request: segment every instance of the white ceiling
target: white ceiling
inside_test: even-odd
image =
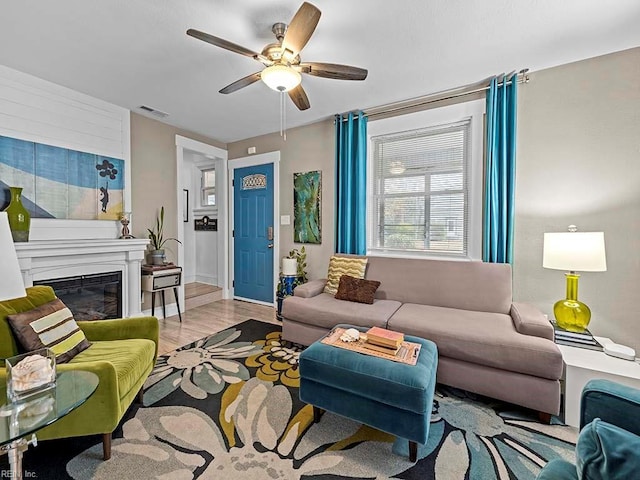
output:
[[[257,51],[275,39],[269,29],[274,22],[289,22],[302,0],[14,0],[3,2],[0,17],[0,63],[136,111],[144,104],[171,114],[163,121],[225,142],[229,142],[279,130],[279,95],[260,82],[228,95],[220,95],[217,90],[238,79],[261,69],[260,63],[186,36],[187,28],[196,28]],[[369,69],[369,76],[365,82],[349,82],[304,76],[303,81],[312,108],[301,113],[289,101],[287,105],[287,127],[308,124],[349,110],[376,106],[478,81],[491,75],[527,67],[533,71],[640,45],[640,0],[401,0],[310,0],[323,12],[318,28],[301,55],[303,60],[348,64]]]

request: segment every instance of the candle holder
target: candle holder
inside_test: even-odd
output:
[[[129,239],[136,238],[132,235],[131,235],[128,227],[130,223],[131,212],[121,212],[120,218],[120,222],[122,226],[122,230],[121,234],[120,239]]]

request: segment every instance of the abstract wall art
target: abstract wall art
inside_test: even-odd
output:
[[[294,173],[294,242],[301,243],[321,244],[321,171],[313,171],[302,173]]]
[[[8,137],[0,136],[0,209],[4,209],[9,202],[9,186],[23,187],[22,197],[23,203],[34,218],[118,220],[123,209],[124,191],[124,160],[33,142]]]

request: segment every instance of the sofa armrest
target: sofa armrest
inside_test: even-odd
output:
[[[552,325],[539,309],[530,304],[522,303],[513,303],[511,307],[510,313],[515,327],[518,332],[525,335],[536,336],[554,341],[554,330]]]
[[[596,418],[619,427],[640,436],[640,390],[604,379],[590,380],[583,389],[581,403],[580,424],[581,428]]]
[[[89,341],[102,341],[132,339],[148,339],[153,341],[156,345],[156,353],[154,358],[157,357],[159,332],[159,325],[156,317],[135,317],[131,318],[103,320],[97,321],[77,321],[79,327],[85,334]]]
[[[318,280],[313,280],[301,285],[298,285],[294,290],[294,296],[306,298],[313,297],[318,295],[323,292],[325,286],[327,281],[326,279],[320,279]]]

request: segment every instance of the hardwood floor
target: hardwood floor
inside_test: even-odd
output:
[[[194,282],[192,283],[185,283],[185,298],[190,298],[203,295],[214,292],[221,291],[220,287],[202,283]]]
[[[256,319],[277,324],[281,323],[275,319],[275,308],[234,300],[221,300],[188,310],[181,314],[184,322],[180,323],[177,315],[159,320],[160,325],[159,354],[167,353],[177,348],[221,330],[249,319]]]

